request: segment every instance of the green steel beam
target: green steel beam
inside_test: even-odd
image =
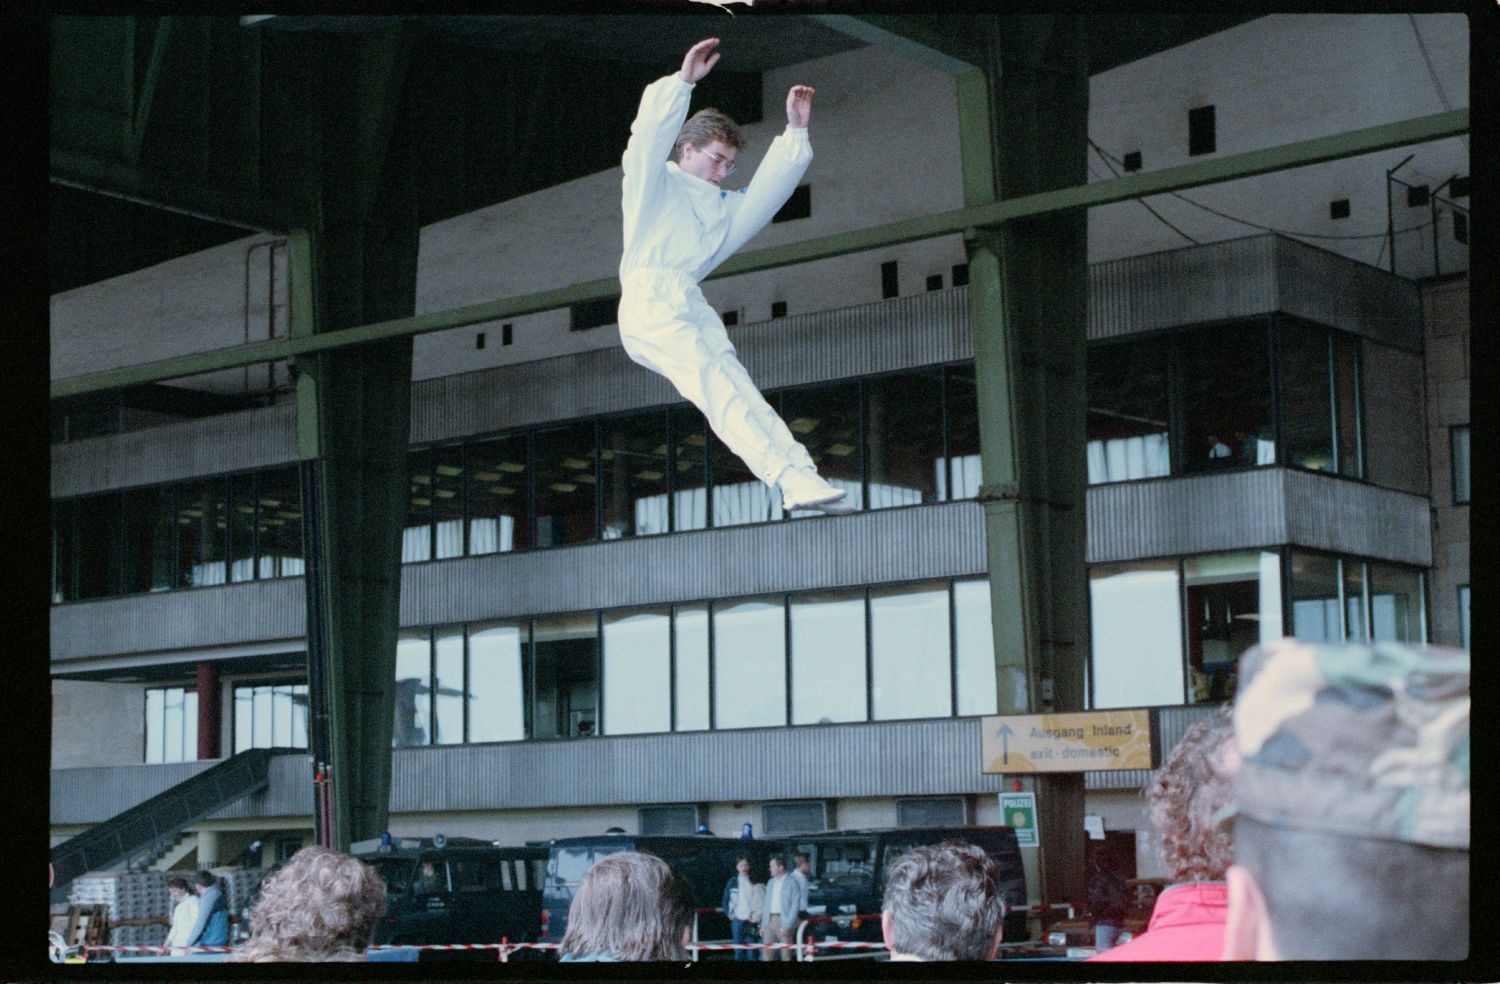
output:
[[[861,230],[751,251],[722,264],[709,279],[760,271],[1003,224],[1017,219],[1107,204],[1461,135],[1469,131],[1469,109],[1462,109],[1124,177],[1006,199]],[[564,287],[334,331],[303,338],[275,339],[53,381],[49,396],[54,399],[182,377],[408,335],[414,335],[506,319],[607,297],[619,292],[617,279],[605,278]],[[69,157],[54,150],[54,170]],[[298,223],[289,222],[280,228],[288,230]]]
[[[149,120],[166,47],[175,22],[174,17],[164,16],[159,19],[139,96],[134,93],[134,58],[136,18],[131,18],[127,36],[126,68],[127,76],[126,97],[130,102],[130,112],[126,127],[123,152],[125,160],[131,164],[138,164],[147,124]]]

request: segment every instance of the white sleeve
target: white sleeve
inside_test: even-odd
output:
[[[788,199],[805,173],[813,156],[807,128],[789,127],[772,142],[747,188],[741,193],[731,193],[725,198],[731,214],[729,230],[723,242],[707,268],[712,271],[765,226]]]
[[[625,237],[629,240],[634,219],[640,214],[652,188],[665,180],[664,166],[686,117],[693,85],[684,81],[674,72],[648,85],[642,95],[637,114],[631,125],[631,135],[622,158],[622,167],[624,172],[622,205],[627,226]]]

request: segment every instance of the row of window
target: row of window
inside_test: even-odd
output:
[[[1420,643],[1426,640],[1425,573],[1415,568],[1293,549],[1236,552],[1096,566],[1090,569],[1091,657],[1091,706],[1099,708],[1162,705],[1233,699],[1238,657],[1251,646],[1289,634],[1306,641],[1369,640]]]
[[[253,748],[304,748],[308,746],[307,727],[308,714],[307,687],[305,683],[237,685],[233,690],[234,754]],[[184,687],[149,688],[145,692],[146,735],[145,762],[152,763],[191,761],[197,758],[198,726],[198,695],[196,690]]]
[[[1329,471],[1421,493],[1427,489],[1418,356],[1279,316],[1090,346],[1088,363],[1087,480],[1101,483],[1275,464]],[[786,519],[779,498],[712,434],[698,410],[684,404],[412,450],[402,560],[416,562]],[[295,466],[59,501],[54,504],[54,601],[64,601],[301,574],[302,530]],[[973,498],[980,483],[978,411],[972,362],[770,392],[767,397],[830,480],[861,510]],[[1467,502],[1467,428],[1454,431],[1455,497]],[[1367,405],[1382,424],[1367,434],[1363,422]]]

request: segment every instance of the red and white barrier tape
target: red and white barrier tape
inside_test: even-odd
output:
[[[726,944],[703,943],[689,944],[688,950],[711,951],[851,948],[885,948],[885,944],[880,942],[836,941],[808,941],[801,944],[793,943]],[[560,948],[558,943],[529,942],[525,943],[462,944],[434,944],[412,945],[380,944],[372,945],[370,950],[417,950],[440,951],[495,950],[510,952],[527,949],[544,950]],[[90,952],[154,953],[162,954],[231,953],[235,948],[226,946],[193,946],[189,947],[152,945],[89,945],[79,949]]]

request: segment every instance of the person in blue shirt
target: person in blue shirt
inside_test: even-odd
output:
[[[229,916],[227,903],[214,875],[207,871],[199,871],[194,877],[194,889],[199,898],[198,917],[192,930],[188,933],[187,944],[191,946],[227,946],[229,942]]]

